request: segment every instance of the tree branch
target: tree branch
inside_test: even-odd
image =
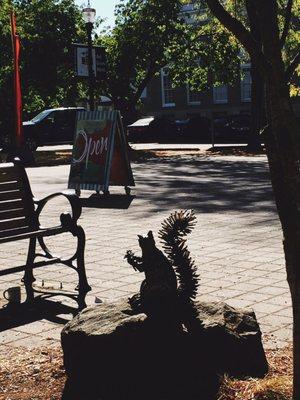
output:
[[[206,2],[213,15],[234,35],[245,48],[248,52],[251,58],[251,61],[254,63],[264,76],[269,76],[270,66],[266,58],[261,50],[259,45],[248,30],[244,26],[239,20],[235,18],[220,4],[219,0],[206,0]]]
[[[284,26],[280,40],[281,49],[282,48],[283,48],[287,37],[289,32],[291,22],[292,14],[293,0],[288,0],[285,13],[285,19]]]
[[[143,91],[147,86],[147,85],[151,80],[156,72],[161,69],[160,68],[160,67],[155,66],[155,62],[151,62],[146,74],[144,78],[139,85],[134,95],[133,96],[133,102],[136,103],[140,98]]]
[[[290,64],[287,68],[285,74],[287,83],[288,82],[290,82],[293,77],[294,74],[297,67],[299,66],[300,62],[300,51],[299,51],[294,58]]]

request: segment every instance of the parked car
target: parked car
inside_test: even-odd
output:
[[[201,143],[206,142],[211,140],[211,122],[209,118],[198,116],[192,116],[183,120],[176,120],[176,126],[178,134],[182,142],[188,142]]]
[[[131,125],[127,126],[128,134],[128,140],[134,142],[167,142],[171,141],[176,140],[176,128],[175,121],[165,116],[160,116],[156,117],[145,117],[138,120]]]
[[[132,124],[131,124],[127,126],[127,130],[128,140],[134,142],[142,142],[146,141],[146,142],[150,139],[149,134],[149,125],[154,119],[154,117],[146,117],[139,119]]]
[[[231,130],[231,135],[238,140],[247,141],[250,132],[251,124],[251,119],[250,115],[238,115],[232,116],[230,121],[229,126]]]
[[[178,134],[176,128],[176,124],[174,119],[164,115],[162,116],[155,117],[153,121],[149,124],[150,136],[156,141],[162,143],[174,142],[178,141]]]
[[[249,136],[251,124],[251,119],[250,115],[246,114],[241,114],[243,115],[222,116],[214,119],[214,128],[215,138],[221,140],[227,140],[225,141],[232,140],[246,142]]]
[[[29,150],[34,151],[38,146],[64,144],[72,144],[75,130],[76,115],[77,111],[84,111],[84,108],[79,108],[72,107],[68,108],[60,108],[44,110],[35,117],[29,121],[23,122],[24,143]]]
[[[224,139],[229,137],[229,128],[230,118],[227,116],[222,116],[214,118],[213,123],[213,125],[214,135],[216,139]]]

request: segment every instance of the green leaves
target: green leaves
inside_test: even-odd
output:
[[[186,35],[188,38],[184,46],[180,43],[172,49],[170,56],[170,71],[174,85],[182,85],[188,82],[192,89],[202,91],[209,90],[213,85],[232,84],[236,81],[240,73],[239,68],[240,60],[239,55],[240,49],[236,41],[232,36],[209,12],[204,1],[199,1],[195,3],[198,4],[194,18],[196,23],[187,27]],[[175,63],[171,61],[175,54],[177,54]]]
[[[185,28],[181,22],[180,13],[181,5],[179,0],[131,0],[119,4],[116,9],[116,26],[112,31],[99,38],[98,42],[106,47],[108,55],[108,74],[106,82],[101,88],[105,90],[105,94],[112,98],[116,107],[122,110],[125,115],[130,108],[134,108],[139,99],[142,92],[150,80],[168,61],[168,48],[174,43],[181,41]]]
[[[22,50],[21,55],[21,72],[24,108],[24,119],[28,118],[28,116],[48,107],[74,104],[79,94],[78,85],[73,76],[73,50],[72,43],[84,41],[85,37],[81,13],[73,0],[19,0],[13,2],[17,21],[17,29],[21,39]],[[9,0],[0,0],[0,101],[0,130],[8,130],[13,123],[12,86],[11,78],[12,68],[12,57],[9,14]]]

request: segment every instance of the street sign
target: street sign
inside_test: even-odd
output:
[[[93,47],[95,48],[95,52],[96,62],[95,60],[96,68],[96,78],[100,80],[104,78],[107,71],[107,67],[106,54],[105,48],[101,47],[97,46],[99,47]]]
[[[109,185],[120,186],[124,186],[126,191],[127,186],[133,186],[134,182],[127,149],[127,142],[123,128],[119,111],[105,108],[95,111],[79,111],[77,114],[76,130],[74,140],[72,157],[68,188],[78,191],[82,190],[91,190],[108,192]]]
[[[87,78],[89,77],[88,60],[88,46],[81,44],[75,44],[75,75],[78,77]],[[92,65],[94,73],[96,80],[102,80],[105,78],[105,74],[107,69],[106,64],[106,53],[105,48],[98,46],[93,46],[92,51],[92,58],[93,62]]]

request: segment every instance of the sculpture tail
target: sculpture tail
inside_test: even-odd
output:
[[[196,266],[194,260],[191,258],[190,253],[187,247],[185,238],[193,229],[196,223],[196,217],[193,211],[188,211],[186,210],[173,213],[162,223],[162,227],[158,234],[163,244],[163,247],[175,270],[179,285],[178,292],[181,302],[186,305],[191,304],[193,305],[196,297],[199,284],[199,278],[196,271]]]

